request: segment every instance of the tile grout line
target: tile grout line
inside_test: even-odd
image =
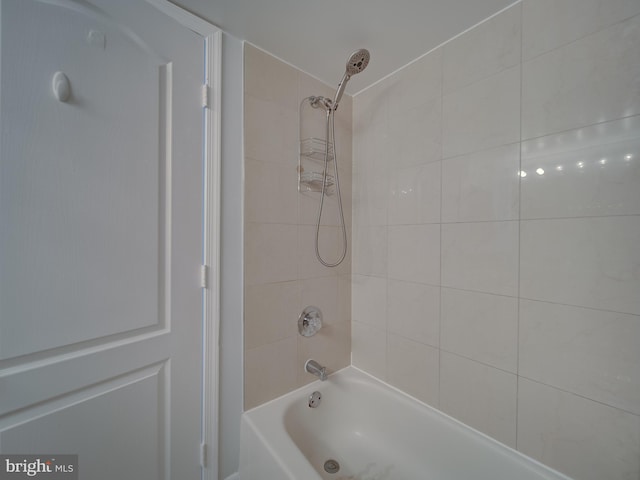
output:
[[[640,418],[640,413],[636,413],[628,409],[608,403],[604,402],[604,401],[591,398],[583,394],[573,391],[548,383],[526,376],[522,376],[521,378],[529,382],[537,384],[562,393],[580,398],[589,402],[592,402],[608,408],[628,414]]]
[[[515,448],[518,451],[519,416],[519,408],[520,400],[519,396],[520,376],[520,345],[519,341],[520,335],[520,305],[521,299],[520,295],[521,261],[521,238],[522,224],[521,220],[522,212],[522,177],[518,174],[518,231],[517,256],[518,260],[517,267],[517,301],[516,324],[516,387],[515,410],[515,438],[514,442]],[[520,72],[519,111],[519,127],[518,172],[522,172],[522,142],[523,130],[522,126],[523,122],[523,48],[524,14],[524,2],[520,3],[520,57],[519,68]]]
[[[440,85],[440,157],[439,161],[440,165],[440,204],[439,229],[439,267],[438,322],[438,409],[442,410],[442,309],[442,288],[443,266],[442,268],[443,250],[443,181],[444,159],[443,157],[444,129],[444,63],[445,49],[442,47],[440,59],[440,74],[441,78]]]

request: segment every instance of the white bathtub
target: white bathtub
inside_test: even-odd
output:
[[[382,383],[353,367],[348,367],[332,375],[324,382],[318,381],[249,411],[242,415],[240,465],[239,480],[506,480],[564,480],[568,478]],[[325,472],[323,466],[329,458],[340,463],[340,471],[332,474]],[[315,391],[320,391],[322,398],[317,408],[308,407],[308,396]]]

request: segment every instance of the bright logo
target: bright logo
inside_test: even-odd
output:
[[[0,455],[0,480],[38,479],[47,480],[78,480],[78,455]]]

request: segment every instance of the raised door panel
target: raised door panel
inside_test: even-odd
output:
[[[14,414],[0,421],[1,429],[0,442],[3,454],[23,454],[27,452],[40,452],[44,454],[61,454],[72,453],[78,455],[80,478],[102,479],[125,478],[140,480],[156,480],[167,477],[170,453],[164,419],[167,415],[166,395],[167,371],[164,364],[159,364],[70,393],[65,396]]]
[[[171,123],[167,106],[172,73],[172,66],[131,30],[87,8],[74,8],[36,1],[8,0],[2,1],[1,55],[2,89],[0,116],[2,135],[0,142],[0,216],[0,235],[0,360],[40,351],[166,324],[166,272],[169,219],[166,180],[170,174],[165,147]],[[72,88],[68,102],[57,101],[52,91],[52,77],[58,70],[66,75]]]

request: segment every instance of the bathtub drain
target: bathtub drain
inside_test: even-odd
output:
[[[324,470],[328,473],[332,474],[336,473],[340,470],[340,466],[338,462],[336,460],[330,459],[324,463]]]

